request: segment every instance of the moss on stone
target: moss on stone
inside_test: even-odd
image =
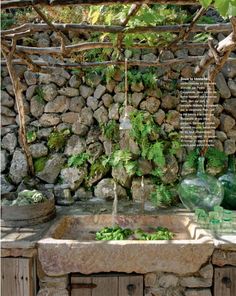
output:
[[[34,168],[36,173],[41,172],[44,168],[48,159],[48,157],[41,157],[35,160],[34,161]]]

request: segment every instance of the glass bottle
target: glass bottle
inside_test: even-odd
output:
[[[220,181],[224,189],[224,198],[222,204],[223,207],[227,209],[236,210],[236,178],[235,163],[235,159],[234,155],[229,155],[228,162],[228,169],[226,173],[220,177],[219,176],[219,181]]]
[[[191,210],[195,210],[196,208],[200,208],[208,211],[213,210],[214,206],[220,205],[222,201],[224,192],[221,184],[215,177],[210,175],[205,172],[204,164],[205,158],[203,157],[199,157],[198,162],[198,166],[197,173],[186,176],[180,183],[178,188],[178,192],[183,205],[187,208]]]

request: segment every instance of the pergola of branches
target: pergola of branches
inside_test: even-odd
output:
[[[200,6],[192,21],[188,24],[174,25],[150,26],[129,27],[129,20],[137,14],[143,4],[147,5],[152,4],[197,5],[199,6],[199,2],[195,0],[148,0],[145,1],[117,0],[9,0],[1,1],[1,9],[32,7],[42,21],[41,23],[28,23],[6,30],[1,30],[1,38],[2,52],[4,59],[1,63],[7,66],[13,86],[19,117],[19,135],[22,148],[26,156],[30,173],[34,175],[34,168],[32,159],[26,139],[26,131],[23,98],[23,88],[14,68],[14,64],[25,64],[32,72],[50,73],[56,67],[61,67],[69,69],[81,68],[112,65],[124,65],[124,60],[122,57],[115,60],[109,60],[98,62],[73,62],[70,58],[72,53],[77,53],[91,50],[97,48],[116,48],[121,52],[125,49],[157,48],[157,46],[151,46],[146,43],[142,44],[138,42],[128,46],[124,43],[124,37],[126,34],[139,33],[158,33],[169,32],[174,33],[178,36],[166,46],[158,47],[159,53],[158,59],[154,62],[149,62],[141,60],[132,60],[128,61],[128,66],[141,66],[164,67],[170,65],[188,63],[196,65],[195,72],[195,76],[201,77],[208,70],[208,104],[212,105],[215,77],[228,59],[236,60],[229,57],[231,52],[236,49],[236,17],[231,17],[229,23],[207,24],[197,24],[200,17],[204,15],[207,9]],[[120,25],[99,25],[64,23],[55,23],[51,22],[42,9],[48,6],[81,5],[103,5],[115,4],[132,4],[128,13],[125,19],[121,21]],[[30,36],[37,32],[44,32],[46,31],[55,32],[60,42],[60,46],[56,47],[36,47],[19,45],[19,42],[22,38]],[[86,41],[75,44],[68,44],[68,38],[65,36],[70,32],[82,33],[86,32],[107,33],[113,33],[117,35],[115,44],[107,41],[99,42]],[[162,59],[162,53],[166,48],[173,50],[181,48],[208,48],[207,53],[203,56],[188,57],[183,59],[179,58],[168,60]],[[192,33],[199,33],[201,32],[222,33],[227,33],[227,37],[217,44],[213,44],[213,39],[209,39],[207,43],[196,43],[191,41]],[[31,55],[41,55],[46,54],[60,58],[53,62],[47,62],[41,59],[34,59]],[[206,152],[208,145],[208,137],[206,134],[205,139],[205,145],[202,151],[202,155]],[[211,114],[209,110],[206,121],[211,121]]]

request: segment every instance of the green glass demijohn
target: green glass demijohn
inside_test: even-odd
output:
[[[198,157],[198,166],[197,173],[186,176],[180,183],[178,188],[178,192],[181,200],[184,206],[190,210],[194,210],[198,208],[204,209],[208,211],[213,210],[214,206],[220,205],[223,199],[224,191],[223,187],[219,181],[213,176],[206,173],[204,166],[205,157]]]
[[[234,155],[230,155],[228,159],[228,169],[226,173],[224,175],[220,176],[218,180],[219,180],[224,188],[224,198],[222,204],[223,207],[227,209],[236,210],[236,178],[235,163],[235,159]]]

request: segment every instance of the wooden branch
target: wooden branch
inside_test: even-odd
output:
[[[195,27],[197,22],[203,15],[203,14],[208,10],[203,7],[201,7],[193,19],[189,26],[184,33],[183,40],[186,40],[191,32],[192,32],[194,27]]]
[[[17,108],[19,117],[19,131],[20,143],[24,152],[26,156],[27,161],[29,170],[32,175],[34,174],[34,167],[32,158],[27,141],[26,134],[25,115],[23,99],[23,89],[20,82],[12,62],[12,58],[14,53],[15,44],[16,44],[14,40],[13,46],[11,52],[8,53],[2,49],[3,56],[4,56],[13,87],[14,91]]]
[[[144,1],[138,0],[6,0],[1,2],[1,7],[2,9],[13,8],[30,7],[30,6],[38,4],[43,5],[48,5],[52,6],[57,5],[74,5],[72,4],[81,5],[98,5],[119,4],[139,4],[143,2]],[[185,5],[200,5],[199,1],[195,0],[147,0],[143,3],[148,4],[164,4]]]
[[[226,38],[219,42],[217,46],[215,48],[216,51],[219,56],[223,56],[228,52],[236,49],[236,33],[235,35],[236,29],[236,17],[231,17],[231,22],[233,30],[233,32],[226,37]],[[214,55],[211,49],[209,49],[209,50],[202,59],[199,64],[195,69],[195,75],[199,77],[202,76],[205,71],[214,61]]]
[[[139,5],[133,4],[131,7],[129,12],[126,18],[126,19],[121,22],[121,26],[126,26],[131,18],[132,17],[136,15],[139,10],[141,6],[139,3]],[[124,33],[118,33],[117,38],[117,46],[120,50],[121,49],[122,43],[124,37]]]
[[[155,33],[162,33],[167,32],[176,33],[180,32],[184,29],[188,28],[189,24],[174,25],[152,26],[143,26],[139,27],[131,28],[124,26],[112,26],[98,25],[76,24],[70,24],[52,23],[55,28],[64,32],[66,31],[81,32],[93,32],[116,33],[123,33],[127,34],[138,33],[146,33],[150,32]],[[37,32],[44,31],[51,31],[50,25],[42,23],[35,24],[29,23],[25,24],[11,29],[1,31],[1,36],[4,37],[8,35],[14,34],[16,33],[23,32],[30,29],[32,33]],[[206,32],[210,32],[214,33],[219,32],[231,32],[232,28],[230,23],[221,23],[217,24],[198,24],[193,27],[191,32],[195,33]]]
[[[211,36],[208,40],[208,45],[211,51],[214,58],[216,64],[219,64],[220,62],[220,57],[215,47],[213,42],[213,38]]]
[[[101,66],[118,65],[124,65],[124,60],[117,61],[117,60],[110,61],[96,62],[83,62],[79,63],[73,62],[67,61],[69,62],[60,62],[58,61],[54,63],[49,63],[42,60],[33,60],[34,63],[41,67],[51,67],[51,68],[55,67],[76,68],[85,68]],[[175,58],[177,59],[166,60],[161,62],[159,61],[149,62],[141,60],[129,60],[128,62],[128,66],[132,66],[151,67],[165,67],[174,64],[194,63],[199,61],[202,57],[200,56],[192,56],[194,57],[183,58],[185,59],[181,59]],[[22,64],[24,63],[20,60],[15,60],[14,62],[18,64]],[[4,65],[6,61],[1,61],[2,65]]]
[[[22,52],[18,52],[14,51],[13,55],[23,60],[26,65],[28,66],[31,71],[36,72],[42,72],[42,69],[31,60],[26,54]],[[10,51],[11,46],[9,45],[4,41],[2,41],[2,47],[6,53],[9,53]],[[17,49],[17,44],[16,47]]]
[[[53,31],[55,31],[61,41],[61,52],[64,56],[66,52],[65,46],[66,40],[67,39],[65,35],[57,28],[52,24],[52,23],[46,16],[37,6],[33,5],[33,7],[34,9],[41,18],[52,30]]]
[[[234,16],[232,17],[231,17],[230,21],[232,26],[233,32],[233,37],[232,37],[235,42],[236,36],[236,17]]]
[[[166,47],[173,49],[175,49],[175,45],[181,40],[185,41],[188,37],[189,35],[193,30],[196,25],[196,23],[199,19],[206,11],[207,10],[203,7],[201,7],[195,16],[192,21],[187,28],[183,28],[178,37],[177,37]]]
[[[33,60],[34,63],[39,66],[42,67],[40,72],[43,71],[46,73],[48,73],[47,69],[53,69],[59,67],[64,67],[68,69],[81,68],[86,68],[102,66],[107,67],[105,66],[114,65],[120,65],[124,64],[124,61],[114,61],[92,62],[87,62],[77,63],[75,62],[73,63],[69,61],[67,62],[60,62],[58,61],[54,63],[48,63],[46,62],[41,59],[39,60]],[[128,66],[152,67],[164,67],[169,66],[172,64],[183,64],[188,63],[193,64],[200,61],[202,57],[203,56],[192,56],[194,57],[189,57],[186,59],[179,59],[167,60],[160,62],[148,62],[136,60],[129,60],[128,62]],[[15,59],[14,61],[13,59],[13,64],[23,65],[26,63],[21,59]],[[236,58],[228,58],[228,62],[236,64]],[[1,65],[4,66],[6,65],[6,60],[1,60]]]
[[[72,52],[79,52],[96,49],[109,48],[114,48],[115,46],[110,42],[84,42],[86,43],[82,43],[71,45],[65,46],[65,51],[68,55]],[[34,47],[18,45],[16,47],[16,53],[38,54],[53,54],[57,55],[61,54],[61,48],[59,47]],[[175,49],[179,49],[184,47],[187,48],[206,48],[208,44],[200,43],[186,43],[182,44],[175,45]],[[140,44],[136,43],[127,47],[125,44],[121,44],[123,48],[154,49],[159,49],[162,47],[158,46],[150,46],[147,44]]]

